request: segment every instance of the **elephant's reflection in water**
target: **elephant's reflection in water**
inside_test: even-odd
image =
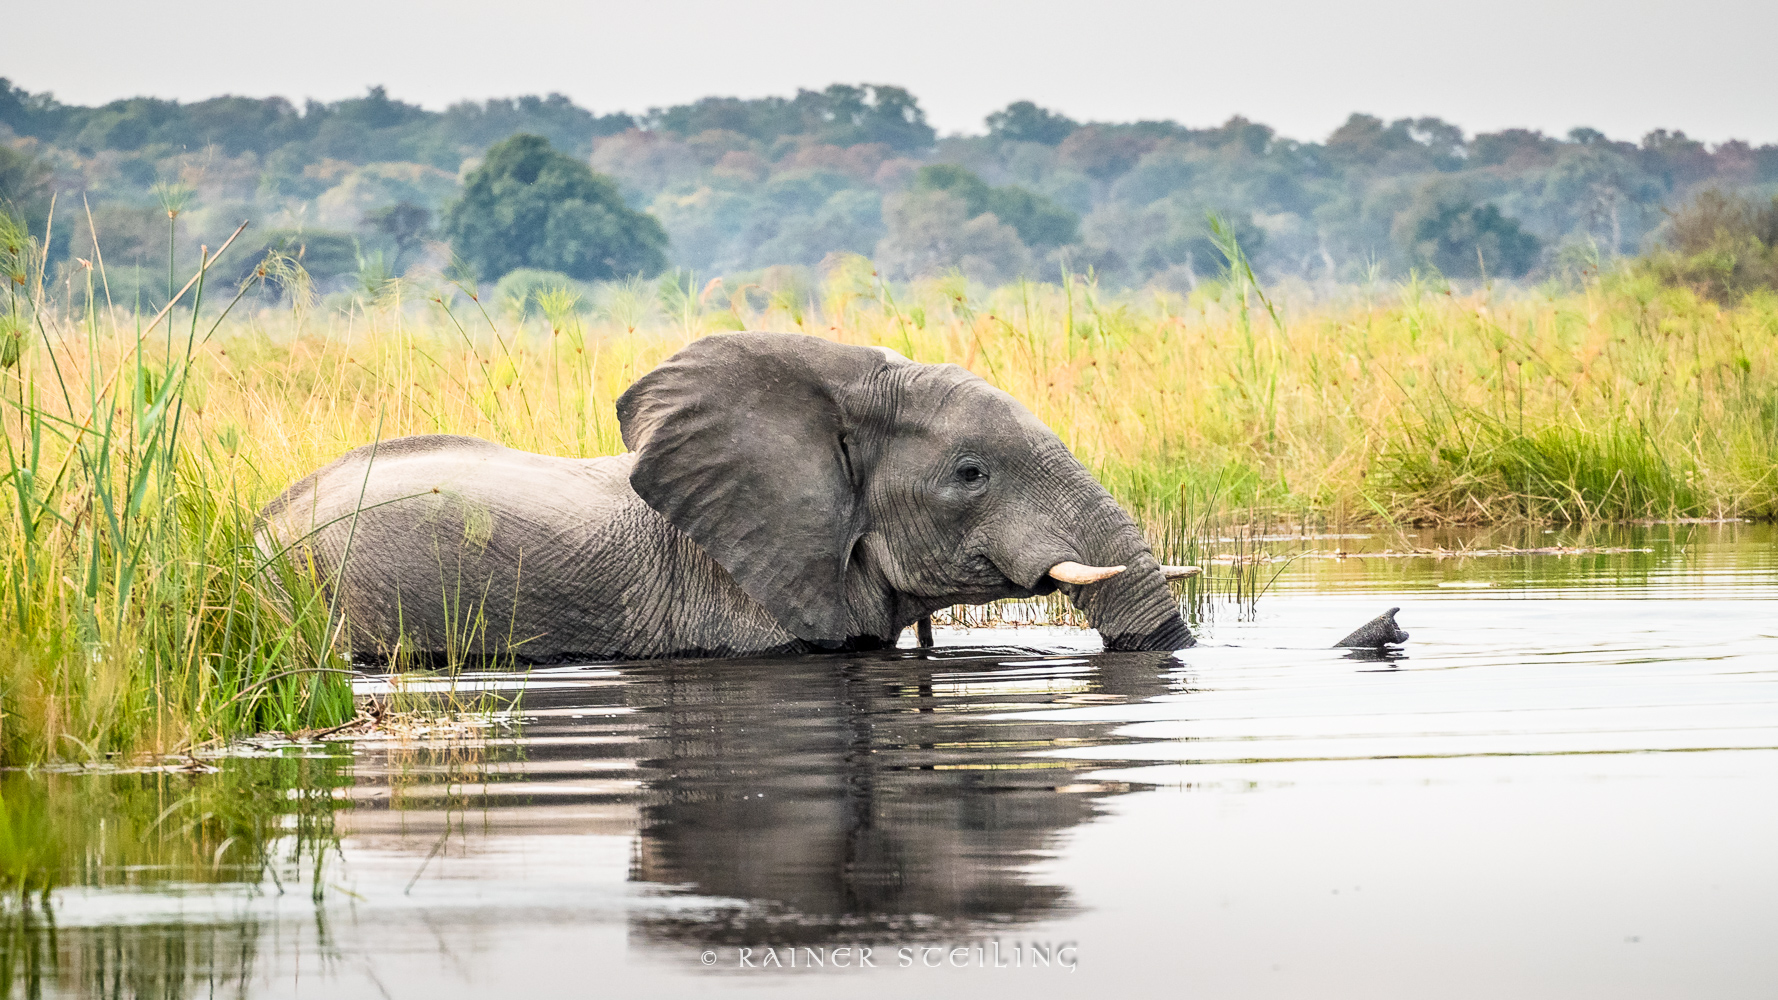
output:
[[[732,944],[845,942],[1018,924],[1066,912],[1071,891],[1028,874],[1065,831],[1096,816],[1102,798],[1130,790],[1127,784],[1094,781],[1080,763],[1041,751],[1114,742],[1111,724],[1042,718],[1047,707],[1142,700],[1169,691],[1167,670],[1179,664],[1166,654],[1105,654],[1068,661],[975,650],[938,657],[910,653],[784,661],[705,661],[640,668],[625,685],[627,704],[653,716],[641,753],[648,793],[631,878],[735,902],[699,912],[636,918],[642,936]]]

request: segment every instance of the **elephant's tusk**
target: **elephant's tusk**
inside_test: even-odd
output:
[[[1070,561],[1064,561],[1051,568],[1048,575],[1061,582],[1079,585],[1093,584],[1125,571],[1126,567],[1121,565],[1110,567],[1094,567]]]
[[[1184,579],[1201,575],[1202,569],[1196,566],[1180,565],[1168,565],[1162,564],[1160,568],[1164,576],[1168,580]]]

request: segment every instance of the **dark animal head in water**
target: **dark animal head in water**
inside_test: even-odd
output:
[[[1379,649],[1385,646],[1402,644],[1408,641],[1410,635],[1396,624],[1395,616],[1401,609],[1395,607],[1371,620],[1335,644],[1335,648]]]

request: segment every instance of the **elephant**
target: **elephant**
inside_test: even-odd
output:
[[[257,523],[261,549],[308,570],[337,609],[354,660],[377,661],[400,655],[509,658],[520,663],[865,650],[894,645],[905,628],[948,606],[1063,593],[1098,631],[1107,650],[1175,650],[1195,643],[1164,572],[1134,521],[1052,431],[1009,394],[956,365],[916,363],[889,349],[848,345],[805,334],[742,332],[698,338],[636,381],[616,402],[625,454],[579,460],[528,453],[470,437],[430,434],[363,445],[290,487],[262,511]]]

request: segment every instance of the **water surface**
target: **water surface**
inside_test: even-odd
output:
[[[1292,554],[1252,616],[1211,603],[1198,647],[1175,654],[1103,654],[1091,632],[1063,628],[940,629],[938,650],[798,659],[665,661],[462,676],[450,696],[496,710],[477,724],[384,739],[298,744],[269,741],[204,773],[6,775],[0,857],[14,881],[33,873],[31,905],[7,910],[0,969],[14,995],[219,996],[691,995],[736,990],[793,994],[1032,996],[1098,994],[1240,996],[1771,996],[1778,968],[1778,537],[1765,525],[1657,526],[1575,535],[1400,532],[1267,543]],[[1377,656],[1325,647],[1391,605],[1414,637],[1403,655]],[[1502,549],[1560,548],[1564,554],[1502,554]]]

